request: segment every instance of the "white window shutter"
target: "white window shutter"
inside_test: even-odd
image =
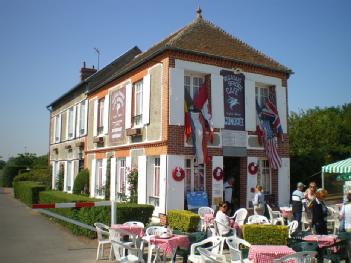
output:
[[[56,142],[60,142],[61,140],[61,125],[62,119],[61,118],[61,114],[59,114],[58,119],[59,117],[58,125],[59,123],[58,128],[57,130],[58,132],[57,138],[58,136],[58,141]]]
[[[161,213],[165,213],[166,211],[166,207],[167,185],[167,155],[161,155],[160,158],[160,191],[159,208]]]
[[[131,128],[131,115],[132,97],[132,87],[131,83],[128,83],[126,86],[126,92],[125,109],[125,128],[127,129]]]
[[[69,178],[67,178],[68,172],[68,161],[65,161],[64,164],[64,192],[67,192],[67,187],[68,183],[67,179]]]
[[[215,128],[224,128],[225,121],[224,114],[224,104],[223,83],[223,76],[215,74],[211,74],[211,100],[212,118],[213,124]]]
[[[69,138],[69,124],[70,126],[69,119],[69,110],[70,109],[66,110],[66,142]]]
[[[52,170],[52,189],[55,189],[56,187],[56,165],[54,161],[51,162]]]
[[[144,125],[146,125],[150,123],[150,108],[151,82],[151,78],[150,74],[147,74],[143,79],[143,104],[142,120]]]
[[[246,78],[245,79],[245,130],[248,131],[256,131],[256,111],[255,92],[255,82]]]
[[[130,196],[129,186],[128,181],[128,171],[132,169],[132,164],[131,160],[132,161],[130,156],[127,156],[126,159],[126,168],[127,168],[126,172],[127,170],[126,175],[126,195],[129,196]]]
[[[106,180],[106,174],[107,162],[107,158],[104,158],[102,161],[102,185],[105,186]]]
[[[71,181],[71,192],[73,192],[74,183],[75,177],[75,165],[76,161],[71,161],[71,171],[70,175],[71,173],[71,179],[70,177]]]
[[[172,125],[184,125],[184,71],[183,69],[175,68],[169,68],[169,124]]]
[[[111,200],[116,200],[116,158],[111,158],[111,162],[110,167],[111,169],[110,174],[111,178],[110,183],[110,196]]]
[[[94,100],[94,112],[93,127],[93,135],[94,137],[97,136],[97,129],[98,113],[98,100],[96,100],[98,99]]]
[[[288,158],[281,158],[282,160],[282,165],[278,170],[278,200],[279,206],[288,206],[290,200],[289,191],[286,191],[286,189],[290,189],[290,159]]]
[[[77,106],[74,106],[73,111],[73,119],[72,124],[73,128],[72,126],[72,131],[73,135],[72,138],[75,138],[76,137],[75,133],[76,135],[75,130],[76,132],[76,120],[77,110]],[[77,133],[77,137],[79,134],[80,133]]]
[[[283,133],[287,133],[287,107],[286,98],[287,98],[286,94],[287,88],[282,86],[277,86],[275,87],[276,93],[277,108],[280,119],[281,125],[282,125]]]
[[[76,136],[76,137],[80,137],[80,129],[83,127],[80,127],[80,115],[81,109],[81,105],[80,102],[77,106],[76,104],[76,115],[75,113],[76,118],[75,122],[76,128],[76,132],[75,130]]]
[[[249,207],[249,201],[253,200],[254,194],[254,192],[251,192],[252,187],[254,190],[257,184],[257,177],[256,175],[254,176],[249,173],[247,168],[247,187],[246,194],[247,192],[246,202],[246,206]],[[256,166],[258,163],[258,158],[256,157],[247,157],[247,162],[248,166],[252,161]]]
[[[56,134],[57,136],[56,131],[56,119],[59,117],[55,116],[53,118],[53,131],[52,129],[53,137],[53,143],[56,143]]]
[[[104,104],[104,116],[103,114],[104,121],[104,125],[103,132],[104,134],[108,134],[109,122],[109,95],[108,93],[105,97]]]
[[[87,133],[88,119],[88,115],[89,105],[88,100],[85,100],[85,108],[84,123],[84,131],[83,135],[85,135]]]
[[[139,156],[138,159],[138,204],[146,204],[147,199],[146,194],[147,194],[146,190],[147,182],[147,161],[146,156]]]
[[[96,159],[93,159],[92,162],[90,176],[90,195],[91,197],[95,197],[95,192],[96,176]]]

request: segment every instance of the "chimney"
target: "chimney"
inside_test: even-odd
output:
[[[93,65],[93,68],[86,68],[86,64],[84,60],[83,65],[83,66],[80,70],[80,80],[82,81],[89,77],[90,76],[97,72],[97,71],[94,67]]]

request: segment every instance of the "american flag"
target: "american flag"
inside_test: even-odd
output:
[[[271,124],[269,120],[262,120],[263,135],[264,141],[263,139],[264,146],[266,153],[267,158],[272,169],[277,169],[282,166],[281,165],[281,159],[277,151],[275,137],[274,139],[274,134],[271,128]]]

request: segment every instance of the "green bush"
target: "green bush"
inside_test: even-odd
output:
[[[92,226],[96,222],[101,222],[107,225],[110,225],[111,211],[111,207],[100,207],[80,208],[50,209],[50,211]],[[143,205],[124,203],[122,204],[117,204],[117,223],[123,223],[127,221],[140,221],[147,225],[152,215],[154,207],[150,205]],[[103,201],[100,199],[95,199],[84,196],[64,193],[59,191],[45,191],[40,193],[40,203],[50,203],[73,202]],[[94,232],[60,220],[56,221],[71,230],[71,232],[77,235],[83,235],[92,238],[96,238],[96,233]]]
[[[45,190],[45,186],[37,182],[27,181],[19,181],[13,183],[15,199],[16,198],[20,200],[29,206],[30,206],[39,202],[39,194],[40,192]]]
[[[199,215],[187,210],[169,210],[167,213],[167,221],[169,226],[174,229],[186,232],[192,232],[197,230],[200,220],[200,219]]]
[[[78,194],[89,195],[89,170],[87,169],[83,169],[85,170],[80,171],[75,179],[74,184],[73,190],[73,194]]]
[[[38,182],[44,185],[49,189],[51,188],[51,179],[52,181],[50,170],[47,166],[47,168],[34,169],[28,172],[19,174],[20,175],[15,176],[13,182],[28,181],[33,181]]]
[[[243,227],[243,236],[245,240],[252,244],[259,245],[286,245],[288,237],[288,227],[279,225],[271,225],[249,224],[245,224]]]

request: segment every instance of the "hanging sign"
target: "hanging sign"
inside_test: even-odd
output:
[[[123,142],[124,138],[125,130],[125,101],[126,91],[125,87],[123,87],[115,91],[111,92],[110,96],[111,98],[110,108],[109,131],[109,138],[110,144],[115,145],[119,143]]]
[[[225,129],[238,130],[245,131],[245,75],[241,73],[242,74],[235,74],[231,71],[223,70],[219,73],[223,76],[223,83],[224,105]]]

